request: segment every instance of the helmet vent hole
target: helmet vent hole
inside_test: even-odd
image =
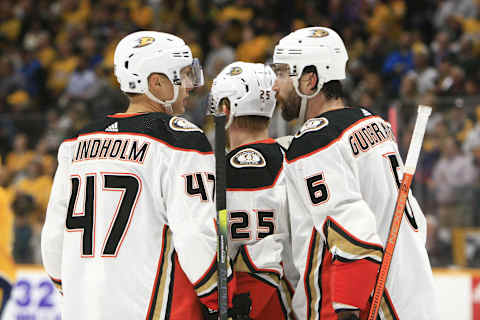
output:
[[[246,91],[248,94],[249,90],[249,86],[248,85],[244,86],[246,87]]]
[[[127,68],[128,70],[129,63],[128,59],[127,61],[125,61],[124,65],[126,70]]]
[[[326,68],[327,69],[329,69],[331,67],[327,65]]]
[[[300,43],[302,43],[302,40],[297,41]]]
[[[133,53],[131,54],[130,54],[128,58],[130,58],[135,54]]]

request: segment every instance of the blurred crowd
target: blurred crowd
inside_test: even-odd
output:
[[[286,1],[260,0],[1,0],[0,9],[0,185],[14,215],[13,257],[17,263],[39,263],[39,235],[43,221],[56,164],[56,152],[59,144],[90,120],[108,114],[125,111],[128,100],[120,91],[113,75],[113,54],[116,43],[129,32],[148,29],[172,33],[183,38],[202,62],[207,84],[193,93],[186,116],[210,133],[212,121],[204,116],[210,82],[224,66],[236,60],[255,62],[270,62],[275,43],[283,36],[296,29],[312,25],[330,26],[342,36],[349,52],[348,77],[344,82],[348,105],[367,107],[392,121],[396,130],[401,153],[405,157],[418,103],[434,107],[413,188],[427,217],[429,228],[427,244],[433,266],[453,266],[452,232],[453,228],[480,227],[480,62],[480,0],[324,0]],[[276,114],[272,126],[272,135],[279,136],[291,133],[294,123],[284,124]],[[467,256],[473,266],[480,256],[474,247]]]

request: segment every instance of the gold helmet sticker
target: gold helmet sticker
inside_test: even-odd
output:
[[[226,74],[233,76],[238,75],[242,73],[242,69],[240,67],[236,66],[232,67],[230,71]]]
[[[151,37],[142,37],[137,40],[138,42],[138,44],[133,48],[139,48],[144,47],[148,45],[149,45],[155,41],[155,38]]]
[[[327,31],[323,29],[314,29],[316,30],[312,30],[312,34],[308,37],[316,38],[320,38],[325,37],[329,35],[328,31]]]

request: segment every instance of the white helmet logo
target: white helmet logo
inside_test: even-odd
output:
[[[243,71],[240,67],[236,66],[233,66],[227,74],[233,76],[241,74]]]
[[[313,33],[307,37],[314,38],[320,38],[325,37],[329,35],[329,32],[323,29],[315,29],[310,31]]]
[[[142,37],[137,40],[138,42],[138,44],[133,48],[139,48],[144,47],[151,44],[155,41],[155,38],[151,37]]]

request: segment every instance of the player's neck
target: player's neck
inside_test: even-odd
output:
[[[230,127],[228,134],[229,141],[231,150],[243,145],[252,143],[256,141],[264,140],[269,138],[268,132],[268,128],[256,132],[252,132],[248,130],[235,127]]]
[[[336,99],[332,99],[326,100],[324,96],[320,94],[308,101],[308,106],[306,114],[306,120],[313,118],[328,111],[345,108],[344,101],[340,98]]]
[[[144,96],[139,96],[141,97],[136,97],[132,99],[130,99],[130,103],[125,113],[143,113],[158,112],[162,112],[167,113],[165,107],[162,105],[158,103],[151,101],[148,97]]]

